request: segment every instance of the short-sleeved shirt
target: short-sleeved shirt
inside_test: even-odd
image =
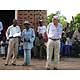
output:
[[[19,26],[14,27],[13,25],[12,25],[8,27],[6,34],[7,39],[11,37],[14,37],[21,36],[21,31]]]
[[[46,26],[41,26],[43,27],[39,26],[38,27],[37,33],[38,32],[40,34],[44,34],[46,31]]]

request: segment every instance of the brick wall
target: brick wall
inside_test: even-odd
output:
[[[46,25],[46,22],[47,10],[18,10],[17,13],[17,19],[19,20],[19,24],[22,30],[24,28],[23,25],[24,20],[29,20],[32,26],[34,27],[35,31],[36,31],[38,24],[40,18],[42,18],[45,25]]]

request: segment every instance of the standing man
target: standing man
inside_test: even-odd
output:
[[[19,41],[18,42],[20,35],[21,37],[21,32],[20,27],[19,27],[16,19],[13,19],[13,25],[9,26],[6,33],[6,36],[9,41],[8,50],[7,56],[5,64],[5,66],[7,66],[9,62],[12,55],[13,55],[12,60],[12,65],[14,65],[15,67],[16,63],[16,59],[18,51],[18,47]]]
[[[53,50],[54,48],[54,69],[53,67],[54,70],[58,69],[59,59],[60,55],[59,57],[60,49],[60,40],[62,33],[62,26],[59,22],[58,24],[58,16],[53,16],[52,21],[53,22],[49,24],[47,28],[48,39],[47,48],[47,61],[46,66],[49,71],[50,68],[51,62],[52,60]]]
[[[46,43],[45,34],[47,34],[46,26],[43,24],[43,20],[39,20],[39,24],[37,32],[38,34],[39,42],[40,46],[39,47],[39,53],[40,51],[39,55],[40,53],[40,58],[45,57],[44,53],[46,52],[43,52],[45,47],[46,50]],[[44,55],[44,56],[43,57],[43,55]]]
[[[1,21],[0,22],[0,42],[2,38],[2,34],[1,33],[3,29],[3,25]]]
[[[29,21],[24,21],[24,26],[25,28],[22,33],[23,46],[24,52],[24,62],[23,66],[25,66],[30,65],[31,57],[31,50],[33,46],[34,38],[35,40],[35,35],[34,31],[31,27]]]

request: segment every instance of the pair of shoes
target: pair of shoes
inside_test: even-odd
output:
[[[14,63],[11,64],[14,66],[16,66],[16,64]]]
[[[22,64],[22,66],[28,66],[28,64]]]
[[[49,66],[48,68],[47,66],[47,70],[50,70]]]
[[[48,65],[47,65],[44,67],[48,70],[50,70],[50,66]]]
[[[4,64],[6,66],[9,64]]]
[[[53,71],[54,70],[58,70],[58,68],[54,67]]]
[[[7,57],[3,57],[3,60],[7,59],[5,58]]]

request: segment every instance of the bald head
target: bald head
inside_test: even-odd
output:
[[[13,19],[13,22],[14,28],[18,23],[16,19]]]

